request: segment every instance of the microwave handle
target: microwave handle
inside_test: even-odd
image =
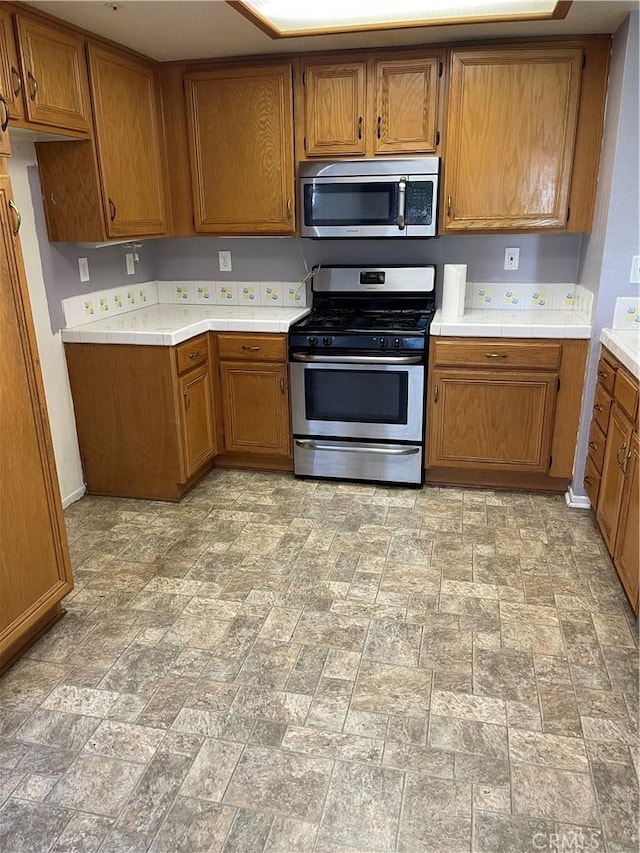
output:
[[[396,223],[400,231],[405,229],[406,194],[406,185],[407,179],[403,176],[399,181],[398,204],[398,214]]]

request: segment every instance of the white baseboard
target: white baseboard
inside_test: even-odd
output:
[[[68,495],[62,497],[62,506],[65,510],[68,506],[82,498],[86,492],[86,487],[87,486],[83,485]]]
[[[589,498],[586,496],[576,495],[570,485],[565,495],[565,500],[568,507],[579,509],[589,509],[591,505]]]

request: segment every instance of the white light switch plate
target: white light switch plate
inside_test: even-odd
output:
[[[640,284],[640,254],[632,257],[632,262],[630,278],[630,283],[635,284]]]
[[[512,271],[518,270],[519,266],[519,248],[506,248],[505,250],[504,269]]]
[[[132,275],[135,274],[135,270],[134,255],[133,253],[126,253],[125,257],[126,259],[126,270],[128,275]]]
[[[219,261],[219,270],[222,272],[231,272],[232,270],[231,251],[218,251]]]
[[[79,273],[81,282],[86,282],[90,280],[90,277],[88,263],[88,259],[85,257],[81,258],[78,258]]]

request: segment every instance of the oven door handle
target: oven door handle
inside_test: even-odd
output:
[[[423,363],[423,359],[421,355],[413,356],[370,356],[364,355],[344,356],[318,355],[296,352],[291,353],[291,359],[296,362],[319,363],[350,364],[373,364],[404,365],[419,364]]]
[[[306,440],[296,439],[295,444],[302,449],[320,451],[367,453],[402,456],[419,454],[421,447],[400,447],[392,445],[367,445],[337,446],[322,444],[312,440]]]

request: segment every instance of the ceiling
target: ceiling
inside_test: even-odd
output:
[[[526,37],[589,33],[613,33],[629,12],[640,7],[638,0],[609,0],[605,2],[590,0],[574,0],[565,20],[445,26],[281,39],[272,39],[222,0],[161,0],[118,0],[111,4],[101,0],[41,0],[28,4],[161,61],[243,55],[418,44],[522,36]]]

